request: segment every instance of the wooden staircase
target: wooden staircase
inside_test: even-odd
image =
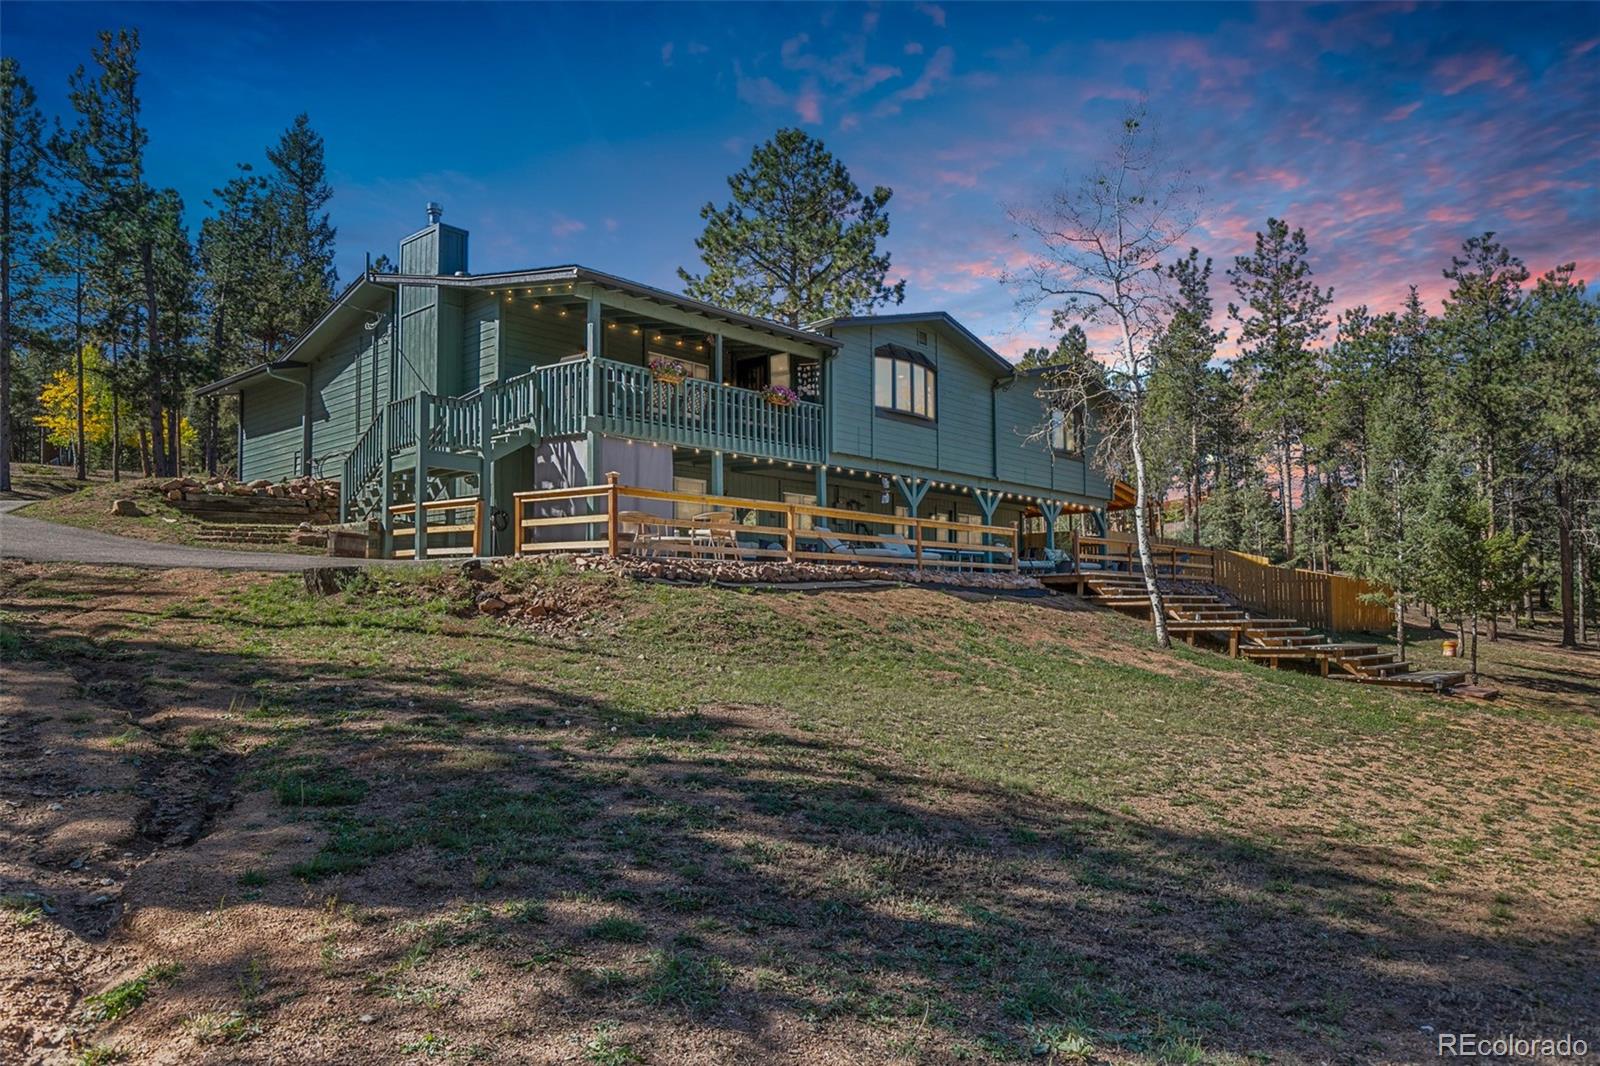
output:
[[[1462,672],[1422,671],[1377,644],[1335,641],[1292,618],[1258,617],[1228,601],[1221,594],[1196,585],[1185,584],[1164,593],[1168,632],[1195,645],[1201,636],[1226,643],[1230,655],[1259,661],[1278,669],[1285,661],[1315,665],[1324,678],[1428,691],[1441,692],[1466,680]],[[1113,573],[1072,578],[1090,602],[1116,609],[1149,615],[1151,605],[1141,576]]]

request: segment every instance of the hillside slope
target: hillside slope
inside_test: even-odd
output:
[[[0,1040],[41,1061],[68,1061],[72,1044],[145,1062],[396,1061],[784,1062],[1082,1060],[1126,1062],[1381,1061],[1432,1056],[1432,1030],[1599,1035],[1592,979],[1600,964],[1600,723],[1582,688],[1600,679],[1594,654],[1568,657],[1569,690],[1513,692],[1502,706],[1435,700],[1265,670],[1199,651],[1158,652],[1137,623],[1060,598],[1022,601],[908,588],[777,594],[636,584],[607,575],[518,566],[505,582],[523,602],[515,622],[476,613],[473,581],[453,570],[381,571],[331,597],[309,598],[298,578],[6,566],[4,798],[14,818],[0,833],[0,924],[18,949],[0,958]]]

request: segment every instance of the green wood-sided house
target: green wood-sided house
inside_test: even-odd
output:
[[[1104,514],[1114,487],[1085,461],[1086,429],[1057,420],[1047,439],[1035,431],[1051,419],[1030,379],[945,312],[834,318],[800,329],[726,310],[578,265],[476,275],[469,271],[468,232],[442,222],[438,205],[428,205],[428,225],[401,241],[398,274],[366,274],[339,294],[327,311],[283,356],[202,388],[239,397],[239,477],[277,479],[305,474],[339,478],[345,518],[389,521],[394,505],[442,498],[480,498],[483,552],[506,555],[518,542],[506,519],[516,492],[599,484],[614,470],[626,486],[814,505],[873,515],[940,517],[952,523],[1014,527],[1027,515],[1051,520],[1064,510]],[[682,364],[683,380],[665,385],[650,368],[668,359]],[[781,384],[799,397],[785,407],[769,403],[759,390]],[[642,510],[673,506],[662,501],[639,501]]]

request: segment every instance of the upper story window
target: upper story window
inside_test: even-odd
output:
[[[930,359],[922,353],[897,344],[885,344],[875,349],[874,403],[879,410],[910,415],[930,420],[936,419],[936,370]]]
[[[1055,409],[1050,410],[1050,447],[1057,452],[1072,454],[1082,454],[1085,446],[1085,431],[1082,407],[1067,411]]]

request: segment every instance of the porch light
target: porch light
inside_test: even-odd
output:
[[[631,330],[632,335],[640,335],[641,331],[639,328],[636,327]]]
[[[532,306],[534,311],[540,311],[542,308],[542,304],[538,302],[534,302]]]
[[[614,323],[608,323],[608,329],[616,329],[618,324]]]
[[[559,317],[566,317],[568,313],[564,308],[559,313]]]

